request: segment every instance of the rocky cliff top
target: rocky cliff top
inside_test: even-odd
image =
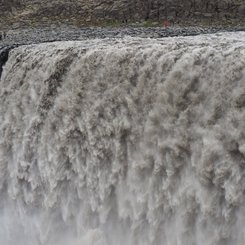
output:
[[[55,0],[51,1],[43,0],[0,0],[0,28],[14,28],[34,26],[40,26],[61,25],[61,24],[78,26],[101,25],[117,25],[135,23],[146,25],[160,25],[167,20],[169,24],[188,25],[220,25],[241,25],[245,23],[245,1],[243,0],[161,0],[119,0],[115,1],[109,0]]]

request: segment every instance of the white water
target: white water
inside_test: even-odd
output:
[[[159,245],[245,245],[245,32],[181,38],[168,38],[160,40],[130,38],[110,40],[94,40],[78,42],[63,42],[19,47],[11,51],[0,81],[0,245]]]

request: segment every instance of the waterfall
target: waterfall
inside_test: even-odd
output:
[[[10,50],[2,67],[0,85],[0,245],[190,245],[245,245],[245,32],[238,32],[187,37],[155,39],[125,37],[121,38],[46,43],[16,47]]]

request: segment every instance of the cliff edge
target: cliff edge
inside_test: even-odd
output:
[[[115,1],[109,0],[56,0],[52,1],[42,0],[0,0],[0,28],[16,28],[30,26],[50,26],[51,24],[58,25],[62,24],[79,26],[104,25],[116,25],[137,23],[142,24],[149,25],[153,24],[160,25],[166,20],[171,24],[186,25],[237,25],[245,23],[245,2],[242,0],[155,0],[119,0]]]

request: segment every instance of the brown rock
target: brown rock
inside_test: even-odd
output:
[[[58,18],[60,22],[67,20],[72,20],[76,19],[80,22],[84,20],[84,24],[103,21],[116,21],[120,23],[128,23],[130,20],[135,22],[148,20],[161,22],[162,20],[170,18],[178,22],[189,19],[193,22],[203,19],[221,19],[223,18],[230,19],[245,18],[245,4],[240,1],[231,0],[227,1],[221,0],[113,0],[42,0],[21,0],[2,0],[0,3],[0,22],[4,23],[7,17],[14,22],[21,22],[20,19],[30,23],[32,22],[47,21],[47,18],[50,19]],[[18,26],[14,28],[19,28]]]

